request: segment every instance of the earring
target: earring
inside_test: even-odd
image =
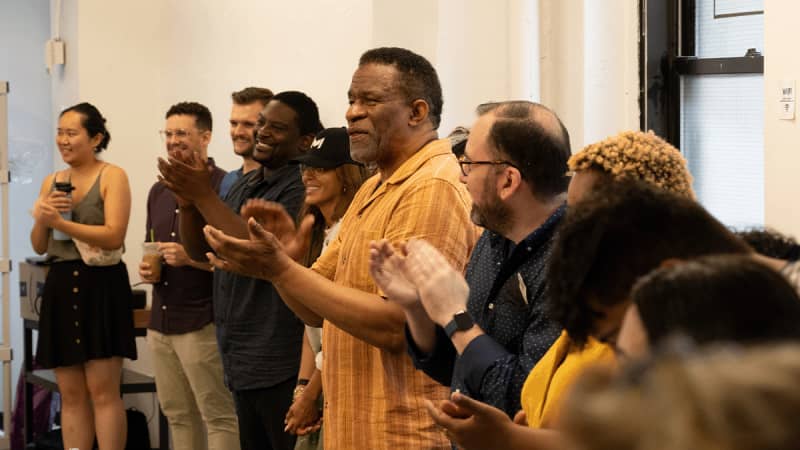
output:
[[[347,191],[347,187],[343,187],[342,190],[343,193],[346,193]]]

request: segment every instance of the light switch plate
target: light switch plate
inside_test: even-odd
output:
[[[780,110],[779,114],[779,118],[783,120],[793,120],[795,117],[796,93],[794,80],[783,80],[780,82],[779,99],[779,106]]]

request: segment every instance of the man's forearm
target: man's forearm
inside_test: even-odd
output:
[[[273,281],[280,295],[291,309],[293,304],[302,306],[348,333],[374,346],[393,352],[405,352],[405,340],[404,331],[405,319],[402,310],[397,306],[386,301],[378,295],[339,285],[309,269],[292,262],[288,269]]]
[[[405,315],[410,334],[413,339],[416,346],[420,351],[426,354],[431,354],[434,350],[436,343],[436,325],[429,317],[420,303],[418,303],[412,307],[404,310]]]
[[[206,262],[208,260],[205,254],[211,250],[205,239],[203,232],[203,228],[206,224],[205,220],[199,211],[193,206],[185,206],[180,208],[179,221],[179,225],[181,241],[189,258],[197,262]]]
[[[475,338],[484,334],[478,325],[473,325],[470,329],[462,331],[457,331],[452,335],[451,339],[456,350],[459,355],[463,353],[465,349]]]
[[[229,206],[222,201],[217,195],[208,195],[195,200],[195,206],[204,219],[206,223],[222,231],[228,235],[241,239],[248,239],[249,235],[246,221],[240,216],[238,211],[232,211]]]
[[[190,259],[189,263],[187,265],[196,269],[202,270],[210,272],[212,271],[212,267],[209,262],[198,261],[193,259]]]

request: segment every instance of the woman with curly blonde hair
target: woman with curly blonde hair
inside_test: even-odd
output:
[[[574,173],[568,188],[568,204],[573,206],[603,185],[622,182],[642,182],[660,191],[665,191],[690,199],[696,198],[691,186],[692,180],[685,160],[677,149],[651,132],[626,131],[585,147],[568,159],[568,168]],[[601,340],[590,338],[587,342],[579,343],[564,330],[561,335],[532,370],[523,387],[521,401],[528,425],[534,428],[552,428],[557,421],[562,397],[576,377],[586,367],[597,363],[606,364],[615,364],[613,348]]]
[[[692,186],[692,178],[685,159],[676,148],[652,132],[625,131],[601,141],[588,145],[569,159],[568,166],[573,177],[570,184],[568,194],[568,203],[573,204],[578,201],[600,181],[640,180],[664,190],[694,199],[695,195]]]

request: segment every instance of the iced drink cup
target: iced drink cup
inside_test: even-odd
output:
[[[152,279],[156,282],[160,280],[162,264],[161,255],[159,252],[157,242],[145,242],[143,245],[143,251],[142,262],[150,264],[150,269],[152,273]]]

